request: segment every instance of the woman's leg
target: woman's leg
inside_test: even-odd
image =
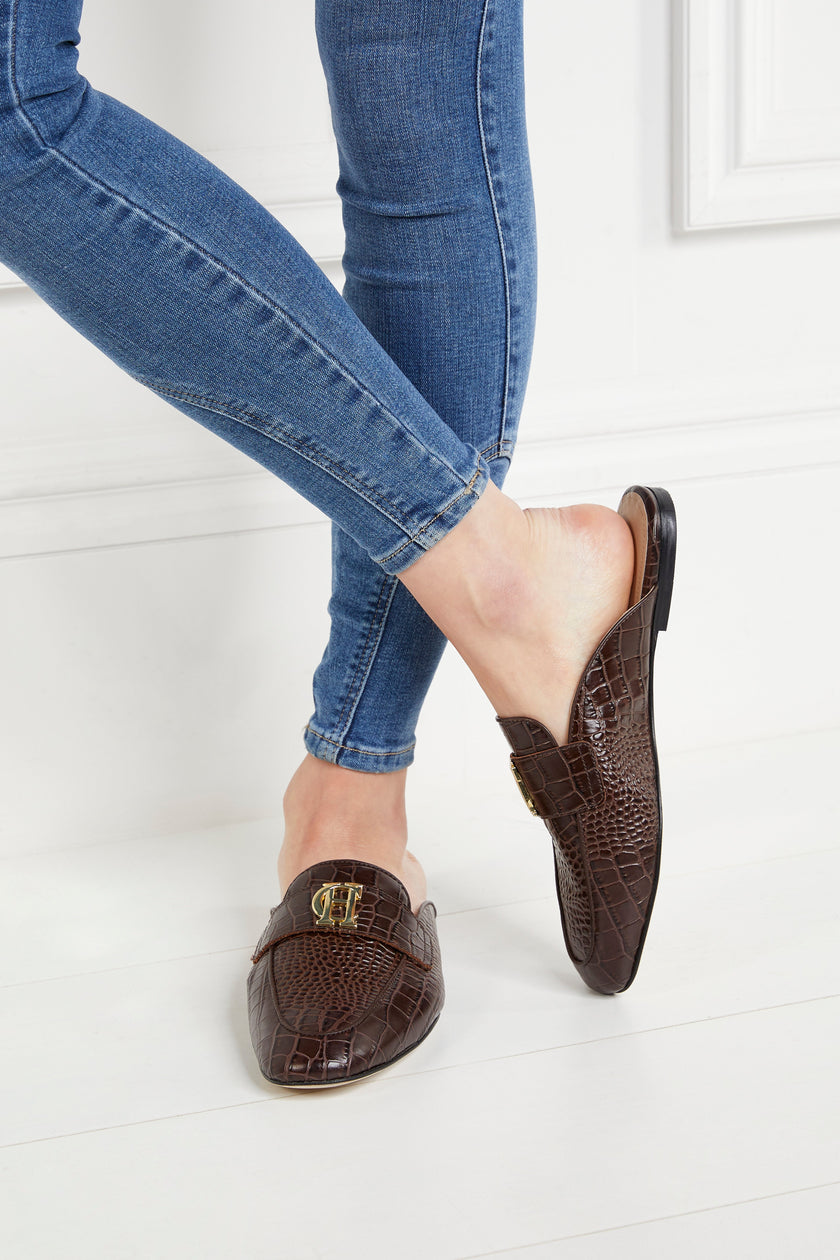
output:
[[[300,247],[264,208],[205,159],[141,115],[91,87],[75,70],[81,0],[0,0],[0,257],[73,326],[139,380],[286,480],[327,513],[385,572],[401,576],[404,584],[465,659],[501,715],[528,711],[564,740],[577,667],[625,605],[632,574],[632,544],[626,524],[612,511],[585,508],[523,513],[490,480],[487,462],[440,418]]]
[[[522,0],[472,0],[457,6],[434,0],[397,0],[386,6],[366,0],[317,0],[317,29],[338,146],[346,241],[344,298],[397,364],[457,435],[481,452],[497,485],[502,485],[514,445],[531,355],[536,301],[536,234],[525,117]],[[420,889],[418,866],[401,858],[406,836],[403,769],[413,761],[416,721],[446,639],[397,578],[384,572],[344,530],[334,526],[330,640],[314,680],[315,711],[305,733],[306,748],[321,764],[304,763],[286,796],[287,825],[280,867],[283,885],[314,860],[358,851],[396,871]],[[376,772],[374,783],[357,771]]]
[[[447,532],[478,499],[489,471],[477,451],[459,439],[402,373],[302,248],[263,207],[207,160],[146,118],[91,86],[75,69],[81,0],[0,0],[0,258],[80,332],[138,380],[282,477],[325,512],[389,573],[397,573]]]
[[[379,342],[456,434],[483,454],[498,485],[503,482],[515,441],[532,348],[536,297],[536,237],[524,107],[522,0],[473,0],[454,6],[435,0],[398,0],[386,6],[366,0],[318,0],[317,26],[338,144],[346,240],[344,297]],[[335,529],[332,638],[315,679],[316,710],[307,732],[307,749],[322,759],[359,770],[391,770],[411,764],[417,715],[446,641],[421,610],[347,535]]]

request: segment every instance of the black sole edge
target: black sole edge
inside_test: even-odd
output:
[[[614,993],[625,992],[632,984],[637,975],[657,893],[661,866],[662,814],[661,786],[654,718],[654,657],[658,633],[667,629],[674,578],[677,530],[675,505],[669,492],[661,487],[648,487],[659,507],[660,539],[660,564],[649,654],[648,695],[648,716],[651,738],[651,747],[655,776],[658,819],[656,854],[651,893],[633,968],[626,984]]]
[[[669,492],[661,487],[648,487],[656,500],[659,511],[659,570],[657,584],[657,596],[654,610],[653,625],[654,636],[667,629],[674,580],[677,534],[676,514],[674,502]]]

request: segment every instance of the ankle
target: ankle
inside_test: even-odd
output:
[[[419,862],[407,849],[407,826],[405,804],[406,770],[376,774],[352,771],[319,760],[308,755],[293,777],[284,797],[285,834],[278,860],[278,875],[283,891],[299,873],[318,862],[350,857],[384,868],[399,878],[408,890],[413,908],[417,908],[425,896],[425,878]]]
[[[358,772],[324,762],[308,754],[288,785],[283,804],[285,825],[281,865],[302,867],[330,857],[353,856],[386,865],[381,858],[400,859],[407,842],[407,825],[405,803],[406,770],[377,774]]]
[[[523,599],[528,599],[533,585],[530,561],[530,530],[525,512],[490,481],[476,505],[448,534],[400,575],[404,584],[459,651],[461,643],[474,637],[504,633],[514,611]]]
[[[291,780],[284,795],[283,808],[287,828],[317,833],[336,825],[351,826],[357,821],[365,820],[378,826],[399,826],[405,822],[405,795],[406,769],[379,774],[350,770],[316,758],[307,753]]]

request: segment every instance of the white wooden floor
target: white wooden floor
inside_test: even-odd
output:
[[[304,1095],[264,1083],[251,1057],[243,996],[251,949],[277,896],[274,869],[279,827],[270,821],[136,843],[114,842],[4,858],[0,899],[0,1251],[11,1260],[59,1257],[228,1260],[502,1256],[509,1260],[580,1260],[834,1256],[839,1208],[837,897],[840,857],[836,804],[840,733],[815,733],[663,759],[666,843],[659,897],[642,967],[632,990],[615,999],[585,990],[565,956],[553,890],[549,839],[502,772],[497,795],[479,806],[454,799],[415,803],[413,847],[424,861],[438,910],[448,991],[443,1017],[427,1043],[388,1072],[353,1087]]]

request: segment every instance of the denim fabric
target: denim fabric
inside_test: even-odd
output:
[[[91,85],[76,68],[82,0],[0,0],[0,258],[71,325],[141,383],[288,482],[334,521],[334,575],[331,642],[315,680],[316,712],[305,739],[315,755],[366,770],[394,769],[412,760],[414,722],[444,641],[395,577],[464,518],[491,477],[500,482],[510,456],[529,357],[534,288],[533,223],[521,88],[521,0],[392,0],[321,0],[317,26],[339,146],[347,243],[345,299],[270,212],[207,160],[148,119]]]
[[[386,5],[355,0],[317,0],[317,31],[339,151],[341,196],[346,237],[344,298],[407,376],[459,436],[482,453],[497,484],[503,484],[516,436],[533,343],[536,290],[536,242],[524,99],[522,0],[472,0],[459,4],[430,0],[398,0]],[[312,754],[357,769],[397,769],[413,761],[416,720],[446,641],[402,584],[382,571],[340,528],[334,526],[330,641],[314,679],[315,709],[304,739]]]

